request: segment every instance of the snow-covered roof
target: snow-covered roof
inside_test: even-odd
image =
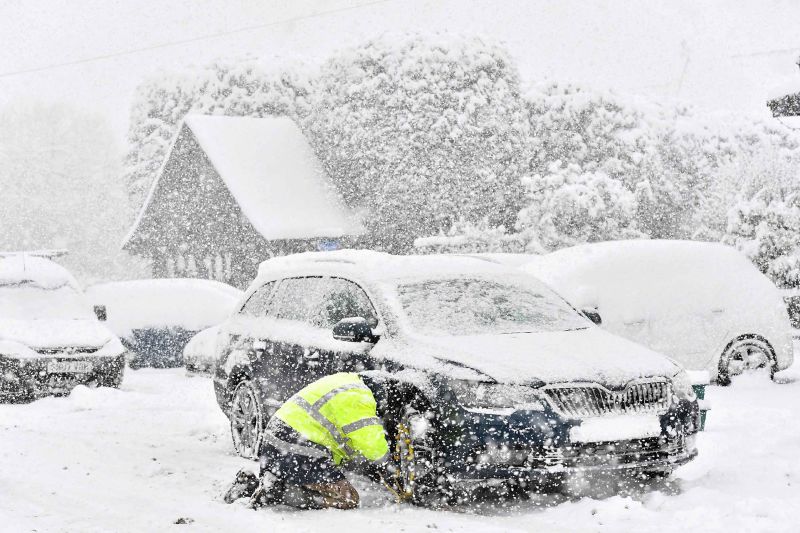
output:
[[[57,288],[68,284],[77,288],[78,284],[74,277],[63,267],[46,258],[20,253],[12,255],[0,257],[0,286],[9,284],[30,283],[46,288]]]
[[[152,185],[137,219],[122,244],[126,246],[136,233],[157,193],[163,173],[180,138],[189,130],[196,140],[245,216],[256,231],[268,240],[281,239],[302,239],[320,237],[336,237],[361,234],[364,230],[356,215],[346,207],[328,180],[317,157],[301,131],[292,119],[281,117],[260,118],[198,115],[187,115],[158,177]]]
[[[267,239],[326,237],[360,234],[363,229],[353,215],[345,207],[326,179],[320,164],[307,140],[293,120],[281,117],[265,118],[189,115],[185,121],[247,218],[258,232]]]
[[[800,93],[800,78],[794,76],[790,78],[784,78],[770,85],[765,94],[767,100],[779,99],[791,95]]]
[[[312,267],[315,272],[328,272],[333,274],[346,270],[370,279],[384,281],[425,277],[475,275],[501,273],[514,276],[515,270],[485,259],[459,255],[396,255],[366,250],[338,250],[323,252],[308,252],[273,258],[262,262],[259,268],[259,278],[275,277],[294,272],[308,272]]]

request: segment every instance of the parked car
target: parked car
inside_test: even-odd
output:
[[[213,373],[217,363],[218,356],[217,343],[219,331],[219,326],[212,326],[201,331],[194,335],[186,345],[183,350],[183,355],[184,365],[189,373],[196,373],[209,374]]]
[[[594,471],[626,471],[665,474],[694,457],[699,408],[688,377],[679,366],[662,355],[598,328],[544,284],[516,270],[481,259],[453,256],[393,256],[375,252],[345,250],[301,254],[265,261],[234,314],[220,326],[220,359],[213,380],[218,403],[230,420],[234,449],[244,457],[253,457],[265,422],[283,402],[305,385],[325,375],[341,371],[380,371],[391,389],[382,416],[397,455],[403,488],[415,497],[456,484],[483,483],[492,479],[548,482],[567,473]]]
[[[105,305],[109,313],[109,326],[120,338],[131,353],[129,362],[130,368],[151,367],[177,367],[183,365],[183,349],[192,337],[200,331],[221,322],[231,313],[242,293],[238,289],[217,281],[202,279],[176,279],[150,279],[114,282],[95,285],[88,288],[87,295],[93,303]]]
[[[793,356],[789,318],[779,290],[738,251],[722,244],[684,241],[632,240],[587,244],[564,249],[535,258],[521,269],[544,281],[577,306],[596,309],[602,317],[604,327],[611,332],[668,355],[690,370],[707,370],[718,383],[725,384],[742,372],[765,368],[772,374],[791,365]]]
[[[73,276],[64,268],[46,258],[15,254],[0,258],[0,401],[27,401],[48,395],[68,394],[78,384],[93,384],[117,388],[122,381],[125,367],[125,349],[116,336],[100,322],[106,313],[99,307],[96,316]]]

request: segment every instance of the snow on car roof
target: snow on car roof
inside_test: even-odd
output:
[[[242,295],[238,289],[217,281],[202,279],[169,278],[171,279],[147,279],[113,282],[94,285],[86,289],[87,296],[92,303],[106,305],[108,309],[108,325],[117,335],[126,336],[131,330],[155,327],[182,327],[189,330],[198,330],[217,324],[223,320],[232,312]]]
[[[68,284],[78,289],[78,283],[68,270],[54,262],[45,258],[20,253],[12,255],[0,257],[0,285],[18,284],[27,282],[45,288],[57,288]]]
[[[262,278],[301,273],[311,266],[317,271],[335,273],[347,270],[375,280],[385,281],[401,279],[433,277],[447,275],[483,274],[500,273],[513,274],[514,270],[486,259],[459,255],[392,255],[387,253],[364,250],[338,250],[323,252],[308,252],[270,259],[261,263],[258,277]]]
[[[719,243],[672,240],[622,240],[587,244],[566,248],[534,258],[520,269],[539,278],[553,287],[572,303],[580,307],[600,306],[607,313],[619,313],[622,321],[634,321],[653,312],[657,308],[681,309],[686,312],[709,307],[725,307],[734,298],[743,298],[745,294],[754,301],[773,297],[776,290],[770,281],[758,271],[746,257],[735,249]]]
[[[329,185],[319,162],[303,134],[292,119],[280,117],[262,118],[190,115],[184,120],[248,219],[259,233],[267,239],[330,237],[361,234],[363,228]]]

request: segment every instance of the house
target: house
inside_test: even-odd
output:
[[[286,117],[260,118],[188,115],[182,124],[158,176],[151,188],[137,220],[123,243],[123,249],[152,260],[154,277],[198,277],[219,280],[243,288],[254,278],[260,262],[270,257],[311,250],[324,250],[346,245],[363,230],[354,213],[347,209],[328,181],[312,149],[296,124]]]
[[[795,129],[800,129],[800,83],[796,80],[792,80],[787,83],[783,83],[771,89],[771,94],[768,98],[767,105],[775,118],[786,126]],[[800,67],[800,59],[795,63]]]

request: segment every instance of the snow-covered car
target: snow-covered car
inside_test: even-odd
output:
[[[779,290],[738,251],[722,244],[686,241],[630,240],[579,245],[540,256],[520,268],[545,282],[579,308],[596,308],[606,329],[671,357],[690,370],[707,370],[713,379],[722,384],[730,383],[731,378],[745,371],[767,367],[771,373],[787,368],[793,361],[791,330],[785,304]]]
[[[212,373],[217,363],[218,352],[217,347],[217,341],[219,330],[219,326],[212,326],[201,331],[194,335],[186,345],[183,350],[183,355],[184,365],[187,371],[193,373]]]
[[[46,258],[18,254],[0,258],[0,401],[25,401],[48,395],[66,394],[79,384],[94,384],[118,388],[123,378],[125,365],[125,350],[119,339],[101,322],[86,299],[74,277],[64,268]],[[105,310],[100,308],[95,310],[102,319]]]
[[[665,474],[696,456],[697,402],[687,374],[669,358],[599,328],[541,282],[519,271],[480,259],[455,256],[394,256],[375,252],[346,250],[308,253],[265,261],[234,314],[220,326],[220,358],[213,380],[218,403],[230,420],[234,447],[241,456],[254,456],[264,423],[280,405],[303,386],[323,376],[340,371],[381,370],[390,390],[388,403],[382,406],[384,423],[397,451],[403,489],[417,495],[452,484],[512,479],[545,482],[566,474],[591,471],[627,471]]]
[[[242,294],[238,289],[217,281],[202,279],[173,278],[169,279],[149,279],[113,282],[95,285],[87,288],[87,297],[97,305],[104,305],[108,311],[108,325],[119,337],[131,353],[129,361],[130,368],[149,367],[177,367],[183,365],[182,352],[189,340],[201,330],[220,323],[231,313]]]

